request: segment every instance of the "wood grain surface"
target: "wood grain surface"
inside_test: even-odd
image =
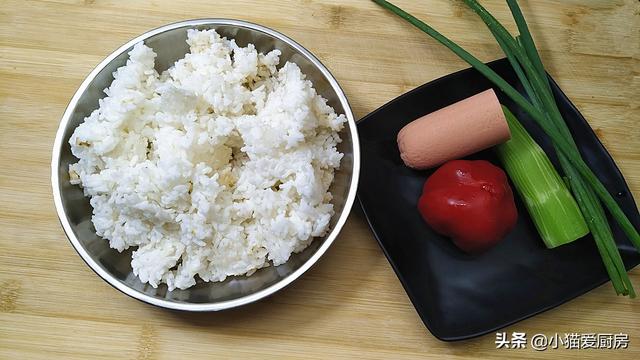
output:
[[[467,67],[446,49],[369,1],[283,1],[134,1],[70,0],[34,1],[0,0],[0,241],[0,359],[55,358],[160,359],[183,358],[366,358],[370,359],[481,358],[640,358],[640,301],[616,296],[609,283],[571,302],[505,329],[509,333],[629,333],[630,344],[627,350],[513,350],[495,349],[495,335],[458,343],[439,342],[425,329],[367,226],[360,211],[354,209],[343,232],[321,261],[291,286],[264,301],[223,313],[191,314],[164,311],[129,298],[100,280],[83,262],[69,244],[55,216],[50,187],[50,154],[55,131],[66,105],[84,77],[111,51],[140,33],[167,23],[193,18],[222,17],[242,19],[266,25],[294,38],[322,60],[342,84],[358,118],[397,96],[427,81]],[[640,130],[638,125],[640,105],[640,2],[632,0],[521,1],[549,71],[590,122],[619,165],[636,198],[640,199]],[[437,0],[423,1],[397,0],[397,4],[428,22],[486,61],[501,57],[498,46],[479,21],[460,1]],[[512,26],[508,9],[502,0],[482,1],[500,20]],[[632,283],[640,290],[640,269],[631,272]]]

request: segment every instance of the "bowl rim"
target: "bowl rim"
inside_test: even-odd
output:
[[[284,34],[264,26],[241,20],[221,18],[203,18],[176,22],[161,26],[141,34],[119,47],[98,64],[83,81],[68,104],[62,117],[56,134],[52,151],[51,168],[51,182],[56,213],[68,239],[76,251],[88,266],[105,281],[126,295],[146,303],[168,309],[199,312],[224,310],[252,303],[273,294],[291,283],[313,266],[332,244],[346,222],[355,200],[360,170],[360,148],[357,128],[353,113],[344,92],[333,75],[311,52]],[[223,25],[240,27],[258,31],[287,43],[314,65],[325,77],[335,92],[347,118],[353,150],[353,167],[349,188],[343,209],[333,228],[324,241],[313,254],[300,267],[284,278],[264,289],[235,299],[208,303],[193,303],[167,300],[153,297],[131,287],[114,277],[90,256],[74,233],[62,203],[60,180],[58,174],[65,130],[80,98],[94,79],[110,62],[136,44],[158,34],[180,28],[202,26],[205,25]]]

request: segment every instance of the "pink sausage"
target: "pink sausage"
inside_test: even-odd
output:
[[[504,142],[510,139],[510,131],[500,104],[494,91],[490,89],[421,117],[413,121],[402,128],[397,137],[401,158],[407,166],[418,169],[425,169],[439,165],[449,160],[460,158]]]

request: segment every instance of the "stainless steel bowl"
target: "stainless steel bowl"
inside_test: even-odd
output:
[[[83,260],[101,277],[114,287],[128,295],[145,302],[167,308],[191,311],[214,311],[236,307],[253,302],[276,292],[292,282],[310,268],[326,251],[335,239],[346,221],[355,198],[359,171],[359,145],[354,117],[344,93],[335,79],[321,62],[302,46],[284,35],[265,27],[242,21],[223,19],[199,19],[170,24],[148,32],[130,41],[115,51],[99,64],[82,83],[70,102],[61,120],[54,144],[52,156],[52,183],[55,206],[63,228],[71,243]],[[211,283],[200,283],[186,290],[168,291],[165,285],[155,288],[140,281],[132,272],[130,252],[119,253],[110,248],[107,241],[97,236],[91,221],[92,208],[79,187],[69,184],[68,166],[78,160],[71,154],[68,141],[74,130],[90,112],[98,107],[98,100],[105,96],[102,90],[110,85],[113,71],[126,63],[128,53],[136,43],[143,41],[157,53],[156,68],[159,72],[164,71],[189,50],[185,42],[187,29],[216,29],[221,35],[235,39],[239,45],[254,44],[258,51],[265,53],[275,48],[281,51],[281,64],[287,61],[295,62],[313,83],[316,89],[338,113],[344,113],[349,120],[341,134],[343,140],[338,149],[345,154],[331,189],[335,213],[330,225],[332,230],[324,237],[316,239],[304,252],[292,255],[288,262],[276,267],[272,266],[259,270],[250,277],[230,277],[225,282]]]

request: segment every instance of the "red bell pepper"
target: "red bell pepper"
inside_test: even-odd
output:
[[[515,226],[517,219],[517,212],[512,191],[509,185],[504,171],[487,161],[452,160],[444,164],[433,173],[426,181],[423,188],[423,192],[418,203],[418,208],[423,218],[435,231],[452,239],[455,245],[463,251],[473,253],[487,250],[503,239]]]

